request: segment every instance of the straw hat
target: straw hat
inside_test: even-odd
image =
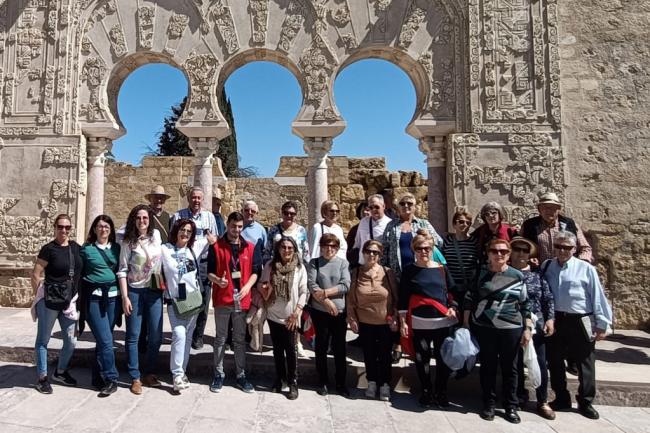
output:
[[[536,244],[528,239],[525,238],[520,236],[514,236],[510,242],[511,247],[515,245],[513,244],[520,243],[524,243],[528,245],[530,250],[530,257],[536,257],[537,253],[537,248]]]
[[[165,193],[164,187],[161,185],[156,185],[151,191],[150,193],[145,195],[145,199],[150,200],[150,197],[155,196],[163,196],[166,198],[164,199],[169,199],[171,196]]]
[[[562,204],[559,200],[558,195],[552,192],[548,192],[539,196],[539,199],[538,204],[554,204],[560,206],[562,206]]]

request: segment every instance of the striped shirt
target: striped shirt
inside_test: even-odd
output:
[[[457,286],[458,292],[464,292],[470,289],[474,285],[479,264],[478,246],[477,237],[471,236],[465,240],[456,240],[457,248],[454,241],[455,239],[455,234],[448,234],[443,240],[442,252],[447,262],[448,270]]]

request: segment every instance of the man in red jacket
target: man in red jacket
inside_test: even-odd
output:
[[[241,236],[244,220],[244,216],[239,212],[232,212],[228,217],[226,227],[226,234],[217,241],[209,250],[208,263],[208,279],[213,283],[212,298],[215,313],[216,335],[214,347],[214,355],[215,373],[210,388],[210,392],[220,392],[224,381],[223,361],[225,352],[225,344],[228,333],[229,323],[232,319],[233,335],[233,346],[237,376],[237,386],[245,392],[249,393],[254,392],[254,388],[247,380],[245,374],[245,355],[246,313],[250,306],[251,300],[251,290],[255,284],[261,272],[261,258],[253,243],[248,242]]]

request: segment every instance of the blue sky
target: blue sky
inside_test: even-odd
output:
[[[415,107],[415,91],[407,75],[396,66],[382,60],[365,60],[350,65],[339,74],[335,83],[335,96],[337,105],[347,124],[346,130],[334,140],[331,155],[362,156],[385,156],[390,170],[416,170],[426,173],[424,155],[417,149],[417,141],[403,131],[413,115]],[[226,91],[233,108],[241,165],[258,167],[260,177],[274,176],[281,155],[304,155],[301,139],[291,133],[291,123],[299,111],[301,100],[300,88],[294,76],[282,66],[268,62],[255,62],[236,70],[226,81]],[[180,102],[187,93],[187,80],[180,71],[168,65],[158,64],[140,67],[128,77],[120,91],[118,99],[118,109],[127,134],[113,144],[113,152],[117,160],[138,164],[149,148],[156,148],[157,136],[162,127],[164,117],[170,113],[170,107]]]

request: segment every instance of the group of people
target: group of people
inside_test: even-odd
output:
[[[526,220],[519,229],[507,224],[502,206],[492,201],[480,209],[482,224],[470,233],[475,220],[463,209],[452,216],[453,231],[442,238],[427,220],[417,215],[417,198],[408,192],[399,198],[397,209],[386,195],[374,194],[356,208],[360,222],[345,235],[339,223],[340,206],[330,199],[321,204],[322,220],[308,230],[296,222],[299,206],[290,200],[281,206],[281,221],[267,229],[255,220],[260,209],[253,200],[244,201],[241,209],[222,218],[219,197],[213,197],[213,212],[201,208],[205,193],[197,186],[188,192],[188,206],[170,215],[162,209],[168,196],[159,185],[146,196],[149,203],[131,209],[124,228],[117,231],[109,215],[95,217],[83,247],[70,239],[71,217],[62,214],[55,218],[55,239],[42,247],[33,271],[32,284],[37,293],[33,309],[38,322],[36,342],[37,390],[52,393],[47,368],[47,345],[56,319],[60,322],[64,345],[51,380],[68,385],[77,385],[68,368],[78,333],[87,322],[97,342],[93,381],[102,398],[116,392],[118,376],[113,347],[113,330],[124,313],[126,329],[125,343],[131,393],[140,394],[143,388],[162,385],[154,372],[162,339],[163,308],[166,304],[172,332],[170,363],[174,391],[180,392],[191,385],[186,374],[191,348],[201,349],[209,307],[212,302],[216,328],[212,392],[221,392],[225,377],[223,366],[226,343],[230,338],[235,360],[237,387],[246,392],[255,392],[246,375],[246,334],[250,313],[262,311],[270,329],[276,373],[273,392],[287,392],[287,399],[298,399],[297,358],[301,347],[299,334],[308,315],[315,331],[315,364],[319,380],[317,391],[321,396],[329,394],[328,351],[334,353],[334,392],[349,397],[346,381],[346,330],[359,334],[367,380],[366,397],[388,401],[391,397],[391,368],[403,350],[413,357],[421,388],[420,405],[448,407],[447,382],[452,372],[441,356],[442,343],[460,327],[469,328],[478,343],[483,407],[479,415],[488,421],[495,417],[497,366],[502,370],[504,418],[513,423],[521,422],[517,410],[528,402],[521,352],[526,345],[533,344],[543,379],[536,391],[537,412],[546,419],[555,419],[555,411],[571,408],[571,397],[567,389],[566,363],[576,368],[580,384],[577,399],[579,413],[591,419],[599,418],[592,405],[595,395],[595,342],[604,338],[613,316],[591,258],[591,249],[579,225],[561,213],[561,202],[553,192],[539,196],[539,216]],[[548,402],[548,370],[555,400]],[[431,379],[430,360],[435,357],[435,381]]]

